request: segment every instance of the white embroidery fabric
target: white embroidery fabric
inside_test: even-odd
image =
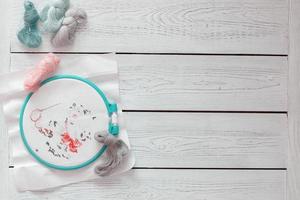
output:
[[[3,103],[4,116],[9,136],[10,156],[10,164],[15,167],[10,169],[16,186],[19,191],[32,190],[42,190],[69,184],[98,178],[101,179],[95,172],[95,168],[98,164],[102,163],[106,156],[102,156],[93,163],[80,169],[67,171],[53,169],[46,167],[35,160],[28,152],[24,145],[19,132],[19,114],[26,95],[28,94],[23,88],[24,75],[27,70],[3,74],[0,78],[0,98]],[[62,64],[56,74],[70,74],[77,75],[92,81],[105,93],[108,99],[117,103],[119,108],[118,118],[120,126],[120,131],[119,138],[130,148],[129,142],[124,120],[124,116],[122,114],[119,93],[118,68],[117,63],[112,56],[102,57],[98,55],[87,55],[78,57],[74,56],[72,60]],[[127,171],[133,167],[135,160],[131,150],[120,164],[109,175],[115,175]]]

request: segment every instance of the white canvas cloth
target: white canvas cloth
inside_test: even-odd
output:
[[[0,98],[3,104],[4,115],[9,137],[10,154],[11,164],[15,167],[10,169],[16,186],[19,191],[32,190],[41,190],[60,186],[64,185],[98,178],[101,179],[94,171],[95,166],[100,162],[101,157],[93,163],[83,168],[75,170],[65,171],[58,170],[46,167],[35,160],[28,152],[24,145],[19,132],[19,115],[21,107],[28,92],[24,91],[23,86],[26,71],[19,71],[1,75],[0,80]],[[118,69],[116,61],[110,58],[96,55],[88,55],[85,57],[76,57],[74,54],[74,59],[60,66],[56,74],[68,74],[77,75],[92,81],[104,92],[108,99],[117,103],[119,108],[120,136],[123,140],[130,148],[124,119],[122,115],[119,94]],[[132,168],[134,164],[134,158],[131,150],[129,154],[122,162],[121,165],[114,169],[111,175],[116,175],[126,171]]]

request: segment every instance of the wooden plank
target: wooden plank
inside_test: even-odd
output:
[[[0,36],[0,61],[0,73],[6,72],[9,70],[10,60],[10,33],[9,29],[10,27],[9,20],[6,19],[11,17],[10,15],[11,7],[10,9],[11,4],[10,3],[5,1],[1,1],[0,3],[0,7],[4,9],[0,14],[0,22],[2,23],[1,27]]]
[[[0,6],[1,10],[0,15],[0,22],[1,26],[0,37],[0,73],[8,72],[10,63],[10,34],[9,27],[10,29],[11,5],[11,1],[0,1]],[[2,103],[0,103],[0,146],[0,175],[1,179],[0,184],[0,199],[9,199],[9,185],[10,187],[9,181],[8,158],[9,153],[8,152],[8,137],[6,127],[4,123],[2,107]]]
[[[88,14],[88,24],[79,29],[75,45],[69,47],[56,49],[51,46],[49,37],[44,37],[43,44],[39,49],[26,49],[18,42],[15,35],[17,31],[22,25],[23,5],[23,1],[18,0],[14,0],[15,4],[13,8],[12,38],[11,41],[13,52],[27,51],[92,52],[128,52],[177,53],[215,53],[270,54],[287,54],[288,36],[288,0],[219,0],[215,1],[207,0],[155,0],[151,1],[147,0],[128,0],[125,2],[122,0],[104,0],[100,2],[97,0],[79,0],[71,2],[76,6],[80,7],[86,10]],[[41,7],[44,2],[37,0],[32,1],[36,3],[37,7]]]
[[[178,200],[187,199],[194,200],[198,199],[215,200],[285,200],[285,170],[270,170],[266,171],[262,170],[208,170],[171,170],[165,169],[161,170],[143,169],[135,169],[124,175],[71,185],[67,187],[61,188],[51,192],[27,193],[20,193],[15,195],[14,199],[38,200],[55,199],[63,200],[76,199],[95,200],[93,199],[122,200],[129,199],[133,200],[148,199],[153,199],[162,200],[169,199]]]
[[[282,114],[241,114],[199,113],[125,113],[125,118],[130,139],[136,159],[136,167],[143,167],[192,168],[286,168],[287,146],[287,116]]]
[[[213,110],[220,111],[287,111],[287,57],[243,56],[215,56],[183,55],[179,56],[167,55],[118,55],[121,95],[124,109],[131,110],[196,110],[209,111]],[[34,54],[12,54],[11,66],[12,70],[22,69],[29,66],[32,66],[43,56]],[[62,65],[72,59],[75,55],[61,55],[62,61]],[[75,57],[87,56],[80,54]]]
[[[140,56],[121,56],[119,60],[120,72],[120,87],[125,109],[133,109],[178,110],[208,110],[253,111],[286,111],[287,85],[287,59],[284,57],[269,57],[207,56],[154,56],[142,55]]]
[[[289,105],[288,109],[289,115],[289,143],[288,174],[288,200],[298,200],[300,196],[300,153],[299,149],[300,143],[300,136],[299,138],[300,130],[300,70],[299,65],[300,67],[300,34],[299,36],[300,28],[300,15],[299,11],[300,7],[300,0],[290,0],[290,38],[289,47],[290,45],[289,54]]]

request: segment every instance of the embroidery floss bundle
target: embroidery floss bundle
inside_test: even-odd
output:
[[[24,27],[18,32],[17,36],[20,42],[26,46],[30,48],[36,48],[40,46],[42,40],[38,29],[37,27],[37,23],[39,19],[39,16],[37,11],[33,3],[29,1],[26,0],[24,3],[25,12],[24,15]]]
[[[39,87],[41,82],[52,74],[56,71],[60,62],[60,60],[58,57],[51,53],[50,53],[36,65],[35,69],[34,69],[27,74],[24,81],[24,89],[27,91],[32,92],[36,91]]]
[[[55,0],[44,7],[40,14],[41,21],[43,22],[42,26],[44,31],[47,32],[52,33],[56,33],[59,29],[61,27],[62,23],[65,13],[68,9],[70,5],[70,1],[68,0]]]
[[[70,8],[66,13],[61,27],[56,34],[52,40],[52,44],[55,46],[62,46],[67,45],[72,43],[74,39],[76,30],[79,24],[81,24],[85,22],[87,18],[87,15],[85,11],[81,9],[76,9]]]
[[[107,146],[107,148],[105,154],[105,158],[102,163],[95,167],[95,171],[98,175],[103,176],[109,175],[112,170],[120,164],[124,157],[128,155],[129,149],[127,145],[120,139],[107,132],[96,132],[95,134],[95,138],[98,142],[102,143]]]

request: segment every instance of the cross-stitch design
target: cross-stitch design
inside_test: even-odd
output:
[[[57,103],[44,108],[37,108],[31,111],[30,115],[30,119],[34,126],[37,131],[37,134],[40,134],[46,138],[45,146],[47,146],[49,153],[54,156],[65,159],[69,159],[72,155],[77,153],[84,144],[88,141],[92,139],[92,132],[86,128],[81,130],[80,129],[80,125],[77,119],[92,120],[92,121],[96,119],[91,110],[90,110],[83,105],[76,102],[74,102],[70,105],[66,106],[67,113],[63,120],[55,119],[50,119],[46,117],[44,111],[50,110],[58,106],[63,106],[62,103]],[[36,152],[39,152],[39,149],[35,149]],[[72,133],[75,129],[77,133]],[[69,129],[73,126],[72,130]]]

